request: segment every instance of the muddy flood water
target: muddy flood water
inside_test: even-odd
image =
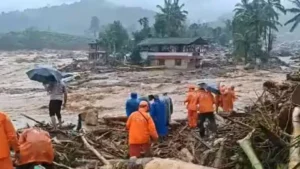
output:
[[[256,100],[257,96],[262,92],[262,83],[267,80],[281,81],[285,79],[285,73],[266,71],[245,71],[239,66],[234,66],[230,68],[221,70],[222,76],[214,75],[214,68],[205,68],[206,70],[193,71],[183,70],[163,70],[134,72],[118,71],[107,73],[93,73],[87,72],[81,78],[82,83],[73,82],[69,84],[69,101],[66,109],[62,111],[63,118],[66,123],[77,123],[77,114],[81,112],[97,110],[99,116],[113,116],[125,114],[125,102],[128,97],[130,92],[137,92],[141,95],[155,94],[159,94],[167,91],[174,101],[174,114],[172,118],[186,118],[185,108],[183,103],[188,84],[195,84],[199,82],[216,82],[220,81],[223,84],[236,86],[236,92],[238,99],[235,104],[236,109],[242,113],[243,107],[252,103]],[[49,64],[57,66],[71,63],[73,59],[63,57],[63,51],[43,51],[39,52],[33,51],[19,52],[0,52],[0,110],[8,113],[18,129],[23,127],[27,124],[32,125],[35,123],[21,116],[22,113],[31,116],[37,120],[49,122],[48,107],[49,97],[40,83],[29,80],[26,74],[27,71],[38,64]],[[79,56],[85,57],[85,52],[73,52]]]

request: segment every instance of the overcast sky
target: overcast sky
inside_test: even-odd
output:
[[[50,5],[58,5],[64,3],[69,3],[74,2],[80,0],[1,0],[0,7],[0,11],[6,11],[4,12],[15,10],[23,10],[27,8],[36,8],[45,6]],[[194,4],[198,4],[202,7],[207,6],[213,6],[215,11],[216,10],[226,10],[233,8],[234,4],[235,4],[241,0],[181,0],[181,2],[185,3],[188,9],[193,8],[193,9],[197,9],[197,5]],[[156,4],[163,4],[164,0],[107,0],[118,4],[132,6],[138,6],[151,9],[155,9]]]

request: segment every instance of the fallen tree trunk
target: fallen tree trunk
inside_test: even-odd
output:
[[[184,169],[216,169],[214,168],[197,165],[191,163],[187,163],[182,161],[169,159],[153,158],[143,158],[141,159],[137,159],[123,160],[111,162],[113,164],[110,166],[104,166],[99,168],[102,169],[126,169],[130,167],[134,168],[135,169],[173,169],[177,168]]]
[[[253,167],[253,168],[258,169],[263,169],[263,167],[261,163],[257,157],[252,147],[250,139],[254,130],[252,132],[247,135],[244,139],[236,141],[238,142],[238,143],[245,153],[250,161]]]
[[[92,146],[88,143],[84,136],[81,136],[81,138],[85,146],[97,156],[99,160],[101,160],[102,163],[106,165],[109,165],[110,164],[97,150]]]

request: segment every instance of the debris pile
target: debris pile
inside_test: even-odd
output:
[[[291,113],[294,107],[291,100],[297,84],[290,82],[280,84],[270,81],[268,81],[263,84],[264,91],[253,105],[246,108],[246,113],[242,114],[236,113],[230,115],[224,114],[216,115],[218,122],[218,129],[217,138],[200,138],[198,132],[188,128],[185,119],[179,120],[175,120],[170,127],[170,135],[164,140],[152,144],[152,156],[162,158],[170,158],[200,165],[218,168],[235,168],[239,169],[246,168],[259,168],[272,169],[287,166],[289,159],[289,152],[291,145],[298,145],[295,143],[290,143],[291,134],[292,130]],[[95,130],[78,133],[72,130],[61,130],[54,135],[53,139],[53,143],[56,150],[56,165],[72,168],[83,166],[89,166],[94,169],[98,166],[103,166],[116,160],[123,159],[128,159],[128,137],[125,129],[126,117],[103,117]],[[47,126],[39,122],[39,126],[49,131]],[[115,167],[115,169],[123,169],[121,168]]]

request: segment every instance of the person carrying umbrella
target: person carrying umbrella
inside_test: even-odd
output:
[[[66,85],[61,81],[57,81],[59,82],[52,82],[48,84],[43,84],[46,90],[50,96],[49,109],[49,113],[54,129],[56,129],[57,128],[55,115],[57,118],[59,123],[58,124],[60,127],[62,124],[61,109],[62,105],[65,109],[67,102],[67,92]]]
[[[59,126],[61,126],[62,122],[61,111],[62,104],[65,108],[66,107],[67,101],[67,90],[66,85],[62,81],[62,77],[61,72],[51,67],[48,67],[42,66],[33,69],[27,72],[28,77],[32,80],[37,81],[43,83],[44,86],[49,95],[50,95],[49,112],[54,129],[55,131],[57,128],[56,120],[55,116],[56,116],[59,122]]]

